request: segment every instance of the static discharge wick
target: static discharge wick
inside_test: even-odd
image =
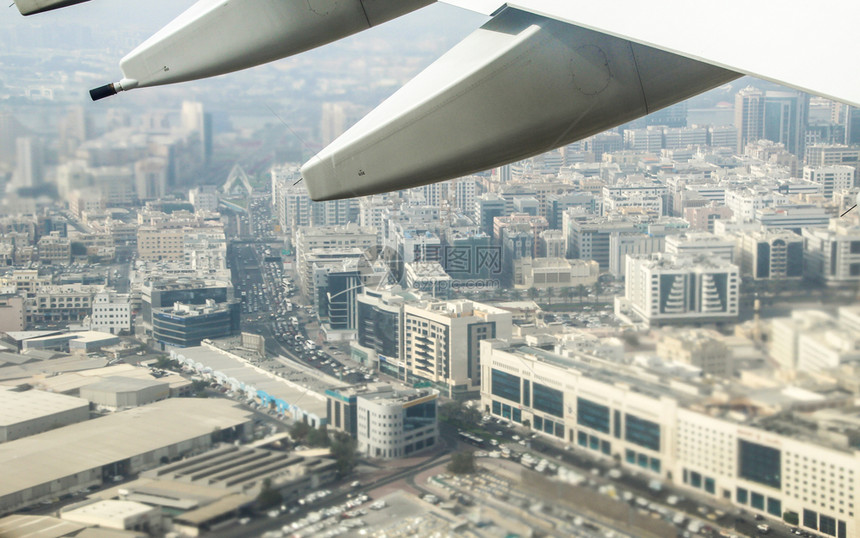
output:
[[[844,217],[846,214],[852,210],[857,207],[857,204],[856,204],[850,208],[843,213],[840,217]]]

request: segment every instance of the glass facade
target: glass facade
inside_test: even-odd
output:
[[[531,407],[531,400],[530,381],[523,379],[523,385],[522,404],[527,407]]]
[[[538,431],[542,431],[543,427],[543,418],[538,416],[534,416],[533,419],[533,428]]]
[[[580,431],[577,435],[577,443],[581,446],[586,447],[588,444],[588,438],[589,436],[584,432]]]
[[[660,451],[660,426],[656,423],[636,416],[631,414],[625,414],[625,439],[640,446],[656,451]]]
[[[690,483],[693,487],[700,488],[701,488],[702,482],[702,477],[700,473],[696,472],[691,472],[690,475]]]
[[[706,492],[713,494],[715,493],[715,482],[713,478],[706,477],[704,481],[704,488]]]
[[[803,509],[803,526],[813,529],[818,530],[818,516],[817,512],[807,509]]]
[[[563,417],[563,392],[535,382],[533,385],[533,408],[558,417]]]
[[[749,493],[747,489],[738,487],[736,491],[736,499],[738,503],[743,504],[747,504],[749,501]]]
[[[818,530],[822,533],[833,536],[836,536],[836,522],[834,518],[829,516],[822,515],[819,516],[819,528]]]
[[[583,398],[577,398],[577,420],[578,424],[585,426],[604,433],[609,433],[610,429],[610,420],[609,407],[591,401]]]
[[[492,401],[492,414],[499,415],[501,415],[501,403],[497,401],[493,400],[495,401]]]
[[[781,452],[777,449],[739,439],[739,476],[746,479],[778,489],[781,489]]]
[[[522,423],[522,414],[520,408],[516,408],[512,410],[512,417],[514,421],[518,423]]]
[[[776,499],[769,497],[767,499],[767,512],[771,515],[778,517],[782,517],[781,502],[779,499]]]
[[[412,405],[404,409],[403,423],[405,431],[410,431],[416,429],[423,428],[436,422],[436,416],[437,402],[435,399],[430,401],[418,404]]]
[[[492,385],[491,390],[492,394],[518,403],[520,402],[520,377],[506,373],[496,369],[492,369],[491,374],[491,381]]]
[[[764,510],[765,506],[764,496],[755,492],[751,492],[751,506],[759,510]]]
[[[629,449],[625,451],[625,461],[628,463],[635,464],[636,457],[636,453],[633,451]]]

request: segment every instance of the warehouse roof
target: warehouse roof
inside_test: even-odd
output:
[[[8,426],[50,415],[83,407],[89,408],[89,401],[79,398],[36,390],[19,391],[13,390],[4,390],[0,387],[0,426]]]
[[[0,497],[115,462],[148,453],[158,449],[212,433],[217,428],[226,429],[248,422],[251,418],[250,413],[229,400],[178,398],[162,401],[13,441],[0,445],[0,466],[3,470],[3,479],[0,483]]]

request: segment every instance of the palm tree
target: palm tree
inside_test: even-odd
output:
[[[583,298],[588,292],[586,287],[584,284],[580,284],[577,286],[577,290],[579,298],[580,305],[582,306],[583,302]]]
[[[567,300],[568,305],[571,301],[574,294],[574,288],[569,286],[564,289],[564,292],[567,299]]]
[[[595,303],[599,303],[599,296],[602,291],[602,285],[599,279],[598,280],[594,286],[595,299]]]
[[[546,291],[548,299],[548,302],[551,306],[552,302],[552,299],[555,294],[555,288],[551,286],[547,288],[546,287]]]
[[[538,289],[533,286],[528,289],[528,294],[529,298],[533,301],[537,298],[538,294]]]

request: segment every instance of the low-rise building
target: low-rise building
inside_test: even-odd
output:
[[[410,456],[435,447],[438,441],[437,403],[438,391],[431,389],[399,389],[390,386],[377,388],[375,392],[361,393],[356,396],[358,450],[370,458],[391,459]]]

